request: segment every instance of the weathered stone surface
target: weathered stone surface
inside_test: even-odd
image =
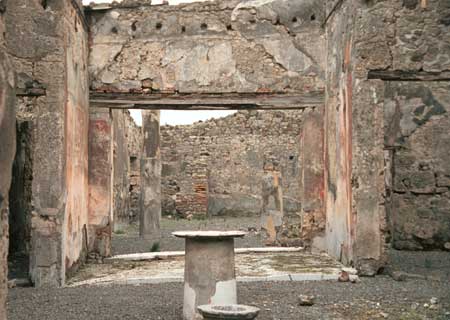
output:
[[[306,114],[302,128],[301,137],[301,163],[302,167],[301,172],[301,202],[302,206],[301,217],[301,237],[305,245],[310,246],[313,238],[324,235],[326,222],[324,200],[325,193],[324,166],[324,110],[319,109]]]
[[[450,106],[449,83],[429,82],[388,82],[386,86],[385,109],[386,130],[385,145],[394,151],[391,155],[392,163],[393,186],[387,186],[392,193],[389,214],[394,246],[398,249],[416,250],[423,249],[444,249],[445,244],[450,238],[448,231],[450,227],[449,187],[450,165],[448,160],[450,156],[450,122],[449,118]]]
[[[327,70],[327,96],[325,114],[325,176],[326,182],[325,186],[326,216],[326,237],[316,237],[313,242],[313,246],[327,251],[331,256],[340,258],[345,262],[352,261],[352,238],[350,234],[353,227],[350,223],[351,211],[351,168],[350,157],[352,145],[350,124],[351,120],[351,106],[350,95],[346,93],[351,91],[351,69],[349,63],[352,44],[352,31],[354,20],[354,13],[351,1],[345,1],[342,6],[334,11],[327,23],[327,35],[329,43],[336,44],[328,47],[327,56],[327,62],[329,66]],[[333,3],[330,2],[327,7],[329,13],[334,8]]]
[[[8,1],[5,15],[7,47],[12,56],[15,67],[21,79],[29,79],[22,84],[39,89],[40,96],[35,99],[24,97],[19,110],[20,116],[30,121],[33,146],[29,149],[33,160],[32,171],[32,196],[29,201],[33,203],[30,262],[31,278],[36,285],[60,285],[64,283],[66,269],[75,269],[80,261],[83,261],[86,247],[86,234],[88,202],[87,177],[88,90],[87,75],[87,35],[79,9],[80,1],[54,1],[45,4],[29,0]],[[59,252],[55,255],[45,256],[46,251],[51,252],[55,249]],[[48,261],[43,265],[37,265],[38,261],[47,260],[53,257],[54,261]]]
[[[130,203],[129,212],[129,222],[135,222],[139,219],[140,207],[139,203],[140,195],[140,161],[142,150],[143,143],[142,136],[142,131],[141,127],[137,126],[136,124],[129,114],[127,113],[125,118],[126,122],[126,127],[127,131],[126,135],[127,139],[128,152],[130,157],[129,164],[130,171],[129,172],[129,183],[130,181],[129,190]]]
[[[169,6],[142,6],[139,10],[116,6],[108,11],[89,11],[89,19],[92,32],[92,41],[90,69],[93,89],[123,92],[131,91],[146,92],[162,91],[191,92],[254,92],[258,91],[283,92],[319,90],[323,89],[323,54],[317,47],[324,44],[324,33],[320,25],[324,18],[323,6],[312,1],[291,2],[282,0],[261,2],[252,1],[240,6],[238,0],[188,4],[177,7]]]
[[[8,223],[9,201],[8,195],[12,177],[12,166],[16,148],[15,108],[15,76],[11,61],[6,51],[4,39],[3,37],[5,28],[4,21],[4,12],[0,10],[0,133],[0,170],[1,174],[0,183],[0,319],[6,319],[7,278],[8,270],[7,256],[8,254]]]
[[[207,238],[203,238],[193,232],[193,237],[186,236],[185,261],[184,289],[183,320],[194,320],[199,317],[197,306],[207,304],[237,304],[237,295],[234,252],[234,241],[232,232],[228,232],[229,235],[225,237],[215,237],[210,235],[218,232],[212,232]],[[239,233],[238,238],[246,233]]]
[[[266,245],[270,245],[273,246],[280,243],[279,236],[282,229],[284,215],[283,198],[282,177],[279,168],[279,162],[274,157],[265,159],[263,170],[264,172],[262,179],[262,196],[261,219],[261,229],[265,231],[266,237]],[[270,201],[274,204],[274,208],[269,209],[269,205]]]
[[[130,193],[129,189],[130,183],[129,178],[130,166],[130,158],[128,148],[128,136],[127,119],[128,111],[115,109],[116,110],[112,110],[113,144],[113,197],[113,205],[112,209],[113,213],[113,221],[114,231],[120,230],[129,224],[130,219],[129,215],[130,203]]]
[[[89,127],[89,225],[88,236],[89,252],[94,252],[108,256],[110,255],[109,241],[105,241],[108,231],[111,232],[112,222],[112,210],[111,206],[113,201],[112,183],[113,173],[113,133],[111,113],[108,109],[101,109],[90,112]]]
[[[382,206],[384,189],[384,153],[382,145],[383,137],[383,85],[381,81],[367,81],[367,70],[374,68],[385,68],[387,58],[385,40],[390,29],[374,27],[384,23],[375,7],[385,5],[385,2],[367,6],[357,1],[346,1],[341,5],[335,6],[337,2],[329,2],[328,9],[331,15],[327,24],[328,40],[328,59],[326,124],[326,156],[325,160],[327,229],[325,240],[317,238],[317,244],[325,248],[330,253],[348,263],[352,261],[364,273],[374,274],[384,263],[384,242],[382,230],[384,225],[384,207]]]
[[[387,209],[394,239],[398,229],[408,225],[404,220],[396,227],[398,204],[397,197],[407,202],[417,197],[433,197],[446,194],[448,188],[440,186],[446,174],[438,165],[434,174],[435,165],[428,160],[428,153],[439,159],[448,158],[448,148],[441,146],[440,151],[420,151],[433,147],[433,141],[445,141],[440,132],[448,132],[449,124],[439,124],[435,121],[447,121],[446,111],[441,100],[448,100],[440,86],[445,88],[449,84],[383,82],[367,75],[372,71],[382,70],[393,75],[390,80],[400,80],[399,74],[418,74],[411,79],[424,80],[433,80],[432,76],[424,77],[427,73],[439,76],[439,72],[448,71],[449,34],[441,31],[446,28],[442,22],[449,12],[448,4],[444,1],[423,1],[419,3],[398,0],[363,4],[357,1],[344,1],[342,5],[332,0],[328,6],[330,16],[327,25],[330,35],[328,39],[334,44],[341,42],[341,46],[329,45],[329,65],[326,126],[328,143],[326,171],[327,177],[327,228],[328,250],[342,256],[342,251],[349,253],[349,259],[365,273],[373,275],[384,262],[384,239],[387,234],[385,211]],[[436,231],[434,219],[441,219],[439,213],[432,212],[433,222],[419,230],[419,238],[428,243]],[[425,211],[411,205],[408,216],[430,215],[432,211],[447,211],[445,202],[435,202],[439,209],[428,206]],[[416,141],[427,128],[432,128],[433,138],[429,134],[426,148],[418,142],[414,146],[410,141]],[[385,160],[389,170],[385,185],[382,143],[383,135],[387,147]],[[419,247],[417,242],[406,243],[404,238],[400,244],[406,248]],[[405,235],[414,231],[409,226]],[[446,221],[442,225],[449,230]]]
[[[303,120],[311,115],[319,115],[321,111],[303,110],[294,110],[290,111],[241,111],[227,117],[198,123],[188,126],[162,126],[161,131],[163,169],[162,174],[163,214],[178,214],[185,216],[190,214],[233,215],[237,216],[259,214],[262,200],[261,187],[263,171],[264,156],[274,155],[280,164],[280,168],[283,179],[284,196],[283,200],[285,212],[290,215],[300,215],[302,198],[301,181],[302,170],[307,168],[301,165],[305,152],[312,153],[318,158],[322,158],[321,141],[311,128],[311,143],[302,148],[300,138],[303,128]],[[312,142],[319,150],[308,149]],[[311,191],[311,202],[316,194]],[[197,197],[194,191],[196,187],[199,192]],[[310,187],[309,180],[304,187]],[[321,167],[319,161],[317,168]]]
[[[160,231],[161,209],[161,163],[160,140],[160,111],[142,111],[143,122],[142,126],[143,140],[143,149],[141,157],[140,170],[141,193],[140,200],[140,218],[139,222],[140,232],[140,236],[145,239],[159,239],[161,235]]]

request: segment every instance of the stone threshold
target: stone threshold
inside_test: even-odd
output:
[[[163,252],[156,252],[138,253],[132,254],[118,255],[103,259],[105,263],[109,263],[123,261],[148,261],[166,259],[168,258],[184,256],[186,252],[182,251],[167,251]],[[235,248],[235,254],[263,253],[277,253],[296,252],[300,252],[304,251],[304,247],[262,247],[260,248]]]
[[[339,277],[338,273],[334,274],[318,273],[295,273],[291,274],[287,274],[263,276],[237,277],[237,281],[242,283],[251,282],[285,282],[320,281],[337,281]],[[157,277],[152,276],[148,277],[141,277],[121,279],[92,279],[72,284],[67,287],[75,287],[95,285],[97,286],[118,285],[143,285],[150,284],[173,283],[184,283],[184,277]]]

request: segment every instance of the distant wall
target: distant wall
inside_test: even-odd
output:
[[[303,119],[308,111],[296,110],[292,111],[241,111],[226,117],[184,126],[161,126],[161,136],[162,144],[161,151],[163,164],[162,175],[163,199],[163,213],[168,214],[178,213],[184,216],[191,214],[205,214],[205,208],[209,215],[233,215],[238,216],[260,214],[262,203],[262,181],[264,160],[270,156],[278,160],[283,180],[284,207],[287,214],[301,214],[301,177],[302,159],[301,138]],[[202,199],[207,207],[201,207]]]

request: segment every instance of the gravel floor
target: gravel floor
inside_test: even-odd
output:
[[[229,217],[225,218],[216,217],[206,220],[197,220],[175,219],[162,218],[161,225],[162,238],[159,244],[159,251],[171,251],[184,250],[184,239],[175,238],[170,234],[175,231],[188,230],[241,230],[246,231],[253,230],[257,230],[259,226],[259,217]],[[129,225],[131,226],[122,233],[114,233],[112,239],[112,255],[135,253],[150,252],[154,242],[153,240],[143,240],[139,238],[139,230],[137,225]],[[236,247],[264,247],[262,238],[260,234],[256,232],[251,232],[242,239],[236,239]]]
[[[450,284],[446,282],[439,282],[416,280],[397,282],[386,276],[379,276],[375,278],[363,278],[361,283],[315,282],[273,282],[239,283],[238,287],[240,303],[259,306],[262,310],[258,320],[341,319],[401,319],[405,320],[422,319],[450,319]],[[182,284],[170,283],[157,285],[88,287],[49,289],[18,288],[10,290],[8,304],[8,317],[13,320],[69,320],[73,319],[100,320],[122,319],[181,320],[182,306]],[[315,295],[315,306],[307,307],[298,306],[297,299],[300,294]],[[423,306],[429,304],[432,297],[438,298],[439,303],[432,308]]]
[[[318,282],[258,282],[238,284],[239,303],[258,306],[262,310],[258,320],[346,319],[364,320],[373,319],[417,320],[426,319],[450,320],[450,252],[418,252],[390,251],[388,271],[399,270],[412,274],[419,274],[424,278],[430,276],[441,281],[409,278],[405,281],[396,281],[385,275],[372,278],[362,278],[360,283]],[[181,320],[183,292],[183,286],[180,282],[154,285],[126,286],[112,285],[54,289],[16,288],[9,290],[8,301],[8,320],[69,320],[73,319],[94,320],[130,319],[155,320]],[[159,250],[163,251],[184,249],[184,241],[170,236],[171,232],[178,230],[228,230],[235,229],[248,231],[258,227],[259,220],[256,216],[247,218],[217,218],[205,221],[191,220],[193,221],[163,219],[162,224],[163,235]],[[115,234],[113,238],[113,253],[118,254],[142,252],[150,252],[153,242],[139,240],[137,226],[132,226],[123,234]],[[236,247],[263,247],[262,236],[251,231],[249,235],[236,243]],[[299,306],[297,301],[300,294],[315,296],[315,304],[310,307]],[[431,304],[430,298],[437,298],[438,304]]]

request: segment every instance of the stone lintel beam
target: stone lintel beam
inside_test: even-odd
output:
[[[103,93],[91,91],[90,100],[92,108],[111,108],[134,109],[161,110],[165,109],[186,110],[228,110],[249,109],[301,109],[320,106],[324,104],[324,95],[323,91],[313,91],[305,93],[295,93],[291,94],[283,93],[213,93],[154,93],[150,94],[134,93],[121,93],[113,92]]]
[[[140,236],[145,239],[154,239],[156,240],[160,238],[161,202],[161,165],[160,142],[160,115],[159,111],[142,111],[142,122],[143,138],[144,142],[142,152],[140,177],[141,179],[140,218]]]

